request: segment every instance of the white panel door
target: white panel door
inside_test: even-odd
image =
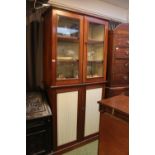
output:
[[[90,89],[86,90],[86,103],[85,120],[85,134],[83,135],[87,136],[91,134],[95,133],[99,131],[99,119],[100,115],[99,110],[99,106],[97,102],[97,101],[101,100],[102,96],[102,88],[98,88],[94,89]]]
[[[59,146],[73,141],[77,139],[77,119],[78,101],[78,91],[71,91],[73,92],[69,92],[59,93],[57,95],[57,145]]]

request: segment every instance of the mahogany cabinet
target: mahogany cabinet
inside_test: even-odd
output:
[[[107,54],[108,22],[104,20],[63,10],[53,9],[44,15],[44,82],[48,95],[53,115],[53,143],[54,151],[60,154],[66,150],[73,148],[95,139],[98,137],[99,125],[99,115],[97,101],[103,98],[105,93],[106,74]]]
[[[127,24],[120,24],[113,30],[109,31],[108,53],[108,61],[107,70],[108,72],[107,77],[108,83],[106,87],[106,97],[111,97],[119,94],[125,91],[128,91],[129,87],[129,25]]]

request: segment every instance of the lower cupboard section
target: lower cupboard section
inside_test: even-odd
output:
[[[58,151],[64,149],[69,148],[85,141],[88,141],[94,138],[98,135],[99,129],[99,117],[100,119],[99,106],[97,102],[97,101],[101,100],[104,96],[104,92],[105,88],[103,84],[101,85],[97,84],[99,85],[93,85],[77,87],[65,88],[52,88],[48,90],[48,94],[53,114],[53,137],[54,137],[53,141],[54,151]]]

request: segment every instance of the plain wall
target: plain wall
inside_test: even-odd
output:
[[[100,16],[106,19],[109,19],[122,22],[127,23],[129,18],[128,17],[128,9],[123,9],[125,8],[118,7],[109,3],[103,2],[105,1],[95,0],[50,0],[49,3],[55,6],[64,7],[70,10],[75,10],[83,12],[88,12],[91,14],[89,15],[94,14]]]

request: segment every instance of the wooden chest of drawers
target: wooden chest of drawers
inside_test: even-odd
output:
[[[51,118],[49,115],[48,117],[44,117],[31,120],[27,120],[26,123],[26,154],[29,155],[45,155],[51,152],[52,145],[51,138],[52,138],[51,131],[52,133],[51,124]]]
[[[119,24],[113,31],[109,31],[109,35],[108,56],[108,72],[107,76],[108,82],[106,89],[106,97],[111,97],[115,95],[118,95],[124,91],[128,90],[129,82],[129,25],[127,24]]]
[[[47,97],[46,99],[45,93],[41,92],[37,92],[33,91],[35,92],[27,92],[26,97],[26,155],[45,155],[51,152],[53,146],[52,143],[52,113],[47,101]]]

